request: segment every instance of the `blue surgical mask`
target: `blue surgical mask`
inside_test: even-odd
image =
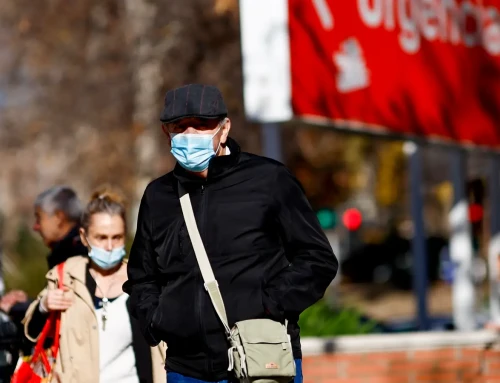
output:
[[[216,156],[216,154],[220,147],[220,142],[216,152],[213,148],[213,137],[218,133],[222,126],[212,135],[206,134],[171,134],[171,152],[181,166],[187,170],[193,172],[202,172],[208,168],[210,160]]]
[[[121,263],[126,254],[124,246],[119,247],[115,248],[110,251],[95,246],[91,246],[91,250],[89,252],[89,256],[94,263],[100,268],[104,270],[109,270]]]

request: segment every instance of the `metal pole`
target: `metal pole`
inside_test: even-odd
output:
[[[281,131],[279,124],[275,123],[266,123],[261,125],[262,149],[263,155],[270,158],[283,163],[284,161],[282,151]]]
[[[415,143],[408,141],[405,145],[404,150],[409,158],[409,177],[412,221],[413,220],[414,233],[411,244],[413,259],[413,287],[417,302],[417,314],[418,328],[421,330],[428,330],[430,326],[427,305],[428,275],[425,227],[423,215],[422,178],[422,173],[421,154],[419,146]]]
[[[464,150],[458,148],[451,151],[451,173],[454,192],[453,205],[449,215],[450,237],[450,257],[455,266],[452,289],[453,314],[454,324],[456,329],[462,331],[470,331],[476,328],[475,311],[475,290],[472,278],[472,267],[473,253],[471,229],[468,214],[468,200],[465,189],[466,183],[465,175],[466,173],[466,156]]]
[[[341,270],[342,258],[343,254],[340,250],[340,245],[338,229],[331,229],[325,231],[325,233],[335,255],[336,255],[339,265],[336,276],[330,285],[331,287],[331,294],[327,295],[328,301],[331,307],[336,307],[340,306],[341,299],[339,290],[341,279]]]
[[[490,235],[488,251],[489,272],[490,290],[490,310],[491,320],[500,325],[500,288],[498,268],[498,264],[500,253],[500,156],[493,154],[490,159],[489,192],[490,229]]]

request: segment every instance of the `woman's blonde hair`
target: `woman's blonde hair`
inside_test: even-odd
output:
[[[107,185],[103,185],[95,190],[92,194],[90,200],[85,209],[82,215],[81,221],[81,225],[86,232],[88,230],[93,214],[106,213],[112,215],[118,215],[122,218],[126,227],[126,199],[123,193],[118,188]]]

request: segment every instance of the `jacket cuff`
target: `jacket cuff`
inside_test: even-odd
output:
[[[161,341],[161,339],[158,339],[154,332],[154,328],[153,328],[152,324],[150,324],[147,329],[147,337],[146,337],[150,346],[152,347],[156,347]]]
[[[148,344],[152,347],[156,347],[161,341],[160,337],[158,335],[156,330],[153,325],[153,321],[154,315],[156,311],[159,308],[157,308],[151,312],[148,316],[147,325],[143,332],[145,338]]]

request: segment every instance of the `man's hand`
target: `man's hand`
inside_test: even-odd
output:
[[[72,290],[68,287],[64,287],[64,289],[49,290],[46,296],[42,298],[41,305],[48,311],[64,311],[68,309],[72,304],[74,299],[74,295]]]
[[[0,300],[0,310],[4,311],[5,313],[9,313],[11,309],[16,303],[25,302],[26,302],[27,298],[27,294],[23,291],[19,290],[12,290],[4,295]]]

